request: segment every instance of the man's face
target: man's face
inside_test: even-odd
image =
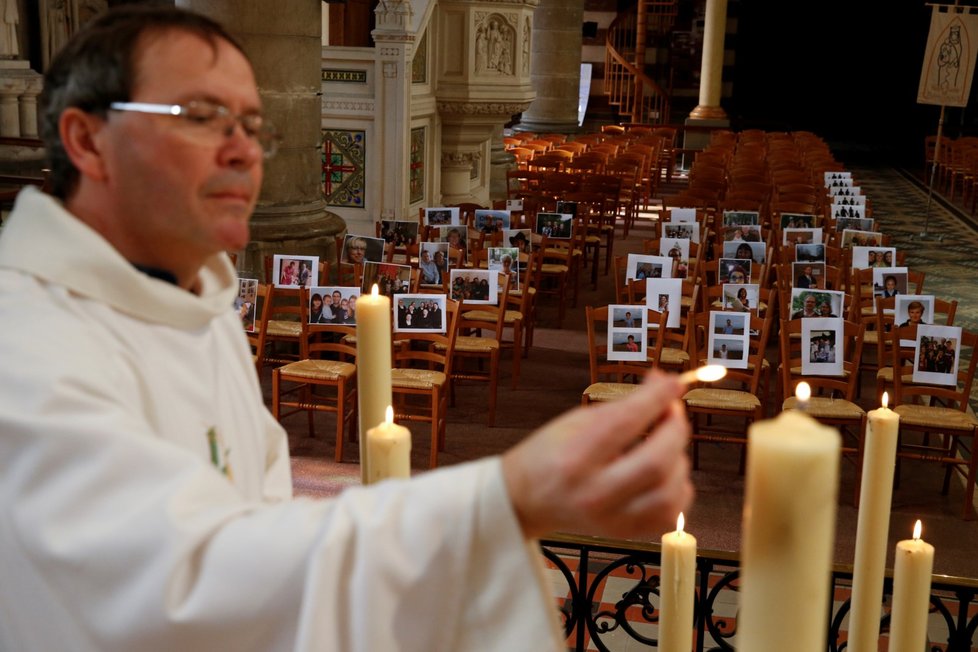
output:
[[[804,301],[804,308],[806,312],[814,312],[815,307],[816,303],[814,297],[807,297]]]
[[[206,257],[220,251],[241,249],[249,242],[249,219],[256,204],[262,180],[262,148],[238,126],[215,144],[204,144],[185,119],[127,112],[110,112],[104,127],[95,134],[95,142],[103,157],[106,212],[117,237],[122,237],[124,253],[135,261],[177,271],[195,269]],[[261,107],[254,74],[244,55],[224,40],[216,41],[216,51],[202,38],[176,29],[144,36],[135,57],[135,72],[131,101],[181,105],[193,100],[204,100],[227,107],[233,115],[259,112]]]
[[[911,323],[919,323],[922,318],[923,310],[917,307],[913,307],[908,309],[908,318]]]
[[[342,298],[342,296],[340,292],[333,292],[332,296],[334,305],[339,306],[341,302]]]

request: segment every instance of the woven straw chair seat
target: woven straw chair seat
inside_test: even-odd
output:
[[[681,349],[669,347],[664,347],[661,352],[659,362],[666,365],[675,366],[684,364],[689,361],[689,354],[685,351]]]
[[[893,383],[893,367],[883,367],[878,370],[877,375],[877,380],[889,383]],[[902,377],[902,382],[909,384],[912,383],[912,374],[907,374]]]
[[[490,323],[495,323],[496,319],[496,315],[488,311],[474,310],[472,311],[467,311],[463,314],[463,318],[469,321],[482,321]],[[520,311],[512,310],[505,310],[504,323],[510,325],[516,321],[520,321],[524,318]]]
[[[589,385],[583,392],[591,401],[598,402],[606,402],[618,400],[630,394],[638,388],[639,384],[605,382],[600,382]]]
[[[558,248],[547,248],[544,252],[544,257],[551,256],[559,257],[566,255],[567,251],[566,249]],[[581,256],[583,252],[581,249],[575,248],[570,252],[574,256]]]
[[[878,343],[878,332],[875,330],[866,330],[864,333],[863,341],[866,345],[870,344],[875,345]]]
[[[587,235],[585,241],[589,244],[601,244],[603,241],[602,237],[598,235]]]
[[[835,399],[827,397],[811,397],[806,408],[807,413],[814,418],[859,419],[866,413],[861,407],[849,401],[842,399]],[[784,410],[797,409],[798,399],[793,396],[786,399],[782,406]]]
[[[499,348],[499,343],[495,338],[485,337],[456,335],[455,348],[456,351],[475,353],[488,353]],[[435,350],[443,351],[447,349],[446,345],[439,343],[435,343]]]
[[[901,421],[909,425],[929,427],[933,430],[949,429],[954,430],[971,430],[978,427],[978,419],[972,414],[956,409],[936,406],[932,407],[914,404],[903,404],[892,408],[900,417]]]
[[[279,368],[282,374],[294,377],[310,379],[334,380],[351,377],[356,371],[356,366],[350,363],[330,360],[311,359],[291,363]]]
[[[569,267],[567,265],[554,263],[545,263],[541,266],[541,270],[543,273],[552,274],[565,273],[569,271]]]
[[[801,365],[796,367],[791,367],[791,371],[792,375],[797,376],[802,376],[802,369]],[[838,378],[849,378],[850,372],[843,370],[843,374]]]
[[[399,368],[394,368],[392,371],[392,386],[397,387],[411,389],[431,389],[432,387],[444,385],[447,379],[446,375],[442,372],[431,370]]]
[[[761,404],[759,398],[751,393],[737,390],[710,388],[695,388],[686,393],[683,398],[688,406],[709,409],[735,410],[745,412],[754,412]]]
[[[282,337],[300,337],[302,333],[302,328],[300,323],[296,321],[278,320],[268,320],[266,335]]]

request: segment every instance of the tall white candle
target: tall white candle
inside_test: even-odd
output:
[[[883,394],[882,407],[868,413],[864,444],[856,541],[847,649],[851,652],[877,652],[879,635],[884,578],[886,566],[888,536],[899,424],[899,414],[887,408],[887,393]]]
[[[386,409],[393,403],[391,380],[392,357],[391,352],[391,304],[389,298],[380,294],[375,284],[370,295],[361,296],[357,302],[356,330],[357,336],[357,364],[360,454],[361,458],[361,479],[364,484],[368,484],[369,452],[367,448],[365,435],[368,430],[384,422]]]
[[[385,422],[367,431],[367,444],[369,464],[368,473],[368,482],[372,483],[391,478],[410,478],[411,432],[406,428],[393,422],[393,407],[387,406]]]
[[[741,568],[741,607],[738,619],[737,648],[754,652],[824,652],[827,646],[829,592],[834,538],[841,438],[836,429],[822,425],[799,410],[784,411],[775,419],[755,423],[749,428]]]
[[[918,652],[925,649],[934,553],[934,547],[920,539],[921,523],[917,520],[912,539],[897,542],[895,555],[889,652]]]
[[[693,617],[694,611],[697,543],[695,538],[684,531],[684,517],[681,513],[677,522],[677,530],[664,534],[661,540],[660,587],[660,608],[658,636],[658,652],[689,652],[692,648]]]

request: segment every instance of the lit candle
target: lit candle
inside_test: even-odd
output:
[[[721,379],[726,375],[727,371],[726,367],[719,365],[708,365],[682,373],[679,378],[680,382],[687,384],[694,382],[712,382]]]
[[[694,611],[697,543],[695,538],[684,531],[684,518],[681,512],[678,518],[676,531],[664,534],[661,540],[660,585],[659,589],[660,607],[657,650],[661,652],[689,652],[692,648],[693,617]]]
[[[406,428],[393,422],[393,407],[387,406],[385,421],[377,426],[367,431],[367,444],[369,464],[368,473],[369,484],[389,478],[410,478],[410,470],[411,432]]]
[[[738,620],[738,649],[757,651],[823,652],[827,648],[828,604],[835,525],[841,438],[837,430],[821,424],[799,410],[788,410],[774,419],[755,423],[749,428],[741,566],[741,608]]]
[[[806,382],[802,381],[797,384],[795,392],[796,402],[796,407],[798,410],[805,411],[808,409],[809,402],[811,398],[811,386]]]
[[[877,652],[887,551],[887,546],[899,423],[899,415],[887,407],[888,397],[884,392],[881,407],[868,413],[867,429],[865,433],[855,554],[848,639],[848,651],[853,652]]]
[[[915,525],[913,539],[897,542],[895,555],[889,652],[918,652],[925,648],[934,552],[934,547],[920,539],[922,523],[918,520]]]
[[[389,298],[380,294],[375,283],[370,295],[360,297],[357,302],[357,365],[361,474],[363,484],[368,484],[369,453],[365,440],[365,433],[371,428],[385,422],[385,411],[393,402],[391,380],[392,357],[391,352],[391,306]]]

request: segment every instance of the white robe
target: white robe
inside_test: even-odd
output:
[[[287,438],[264,406],[241,325],[232,307],[238,285],[228,258],[216,255],[201,271],[196,295],[138,272],[107,243],[48,196],[30,188],[22,192],[0,238],[0,628],[0,649],[97,651],[290,650],[368,651],[555,650],[561,648],[555,606],[544,582],[538,549],[519,531],[496,458],[429,473],[413,481],[350,489],[333,501],[292,500]],[[216,465],[206,433],[217,432]]]

